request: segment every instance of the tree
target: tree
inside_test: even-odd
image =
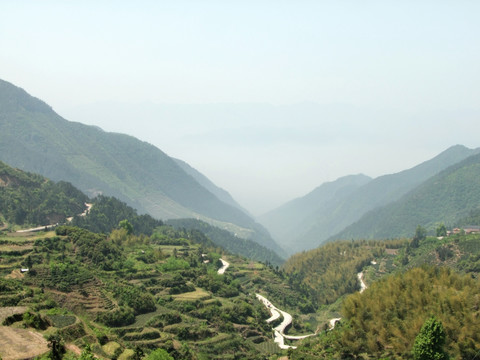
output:
[[[50,335],[46,338],[48,342],[48,347],[51,348],[50,355],[49,353],[49,358],[53,360],[58,360],[62,359],[64,352],[65,354],[65,349],[63,341],[59,334],[57,333],[58,334],[54,334]]]
[[[157,349],[149,354],[146,358],[146,360],[174,360],[172,356],[170,356],[166,350],[162,349]]]
[[[127,232],[128,235],[131,235],[133,233],[133,229],[134,231],[132,224],[127,220],[125,219],[119,222],[119,226],[120,228],[124,228]]]
[[[418,225],[416,229],[416,231],[411,243],[411,247],[416,248],[419,246],[419,242],[425,240],[426,238],[426,234],[427,232],[425,228],[424,228],[420,225]]]
[[[79,360],[92,360],[96,359],[92,352],[91,347],[89,344],[87,344],[84,349],[81,353]]]
[[[441,360],[448,359],[443,349],[445,342],[445,332],[442,323],[434,317],[432,317],[426,320],[415,340],[412,351],[413,356],[415,360]]]
[[[443,237],[447,235],[447,231],[445,225],[442,223],[437,227],[436,232],[436,236],[439,237]]]
[[[133,358],[133,360],[140,360],[144,357],[144,353],[142,349],[137,345],[135,348]]]

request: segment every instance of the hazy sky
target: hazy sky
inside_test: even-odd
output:
[[[30,1],[0,0],[0,78],[11,82],[45,101],[66,119],[99,126],[108,131],[128,133],[157,146],[170,155],[186,161],[229,192],[244,206],[257,215],[295,197],[303,195],[322,183],[349,174],[362,172],[373,177],[402,170],[426,160],[458,142],[472,148],[480,145],[480,0],[389,1],[319,1],[198,1]]]

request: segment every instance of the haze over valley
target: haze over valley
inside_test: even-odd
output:
[[[479,49],[474,45],[480,31],[475,16],[479,5],[468,1],[457,3],[426,1],[416,4],[413,12],[410,4],[389,4],[376,2],[342,4],[334,2],[277,5],[268,1],[255,4],[223,4],[215,0],[204,4],[155,4],[149,1],[134,4],[120,3],[113,9],[108,4],[44,4],[28,1],[20,3],[2,3],[0,37],[4,49],[0,55],[0,78],[21,87],[46,102],[64,118],[137,137],[154,145],[169,155],[187,162],[229,193],[252,214],[259,216],[293,199],[304,195],[323,183],[348,175],[362,173],[373,178],[410,168],[433,157],[456,143],[476,149],[479,108]]]
[[[480,3],[460,0],[455,2],[323,1],[288,2],[156,1],[76,2],[27,0],[19,2],[0,2],[0,318],[0,360],[31,359],[205,360],[406,359],[418,360],[477,359],[480,355],[480,65]]]

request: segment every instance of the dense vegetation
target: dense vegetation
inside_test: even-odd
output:
[[[480,235],[460,235],[440,238],[426,236],[426,229],[418,225],[412,239],[381,241],[349,241],[330,243],[320,248],[295,255],[282,267],[262,264],[228,254],[200,230],[211,231],[211,238],[226,236],[222,231],[216,232],[203,223],[193,222],[201,228],[172,227],[137,213],[123,203],[108,197],[99,197],[88,214],[73,221],[77,225],[83,224],[91,230],[72,225],[57,227],[55,232],[28,234],[0,234],[0,272],[9,278],[0,277],[0,310],[19,313],[5,317],[4,324],[10,327],[29,327],[48,336],[60,350],[65,343],[76,343],[87,354],[113,358],[152,357],[161,356],[152,350],[161,349],[174,359],[254,359],[275,358],[283,353],[272,341],[271,328],[265,321],[270,315],[254,294],[265,294],[275,305],[295,315],[291,332],[303,334],[319,331],[319,335],[294,344],[300,348],[288,351],[290,358],[412,358],[423,351],[430,317],[435,316],[445,333],[445,351],[452,357],[473,358],[478,350],[478,325],[480,253]],[[369,288],[362,294],[355,292],[360,288],[357,274],[361,270]],[[219,275],[220,257],[227,258],[231,265],[225,275]],[[332,317],[342,317],[341,323],[334,330],[324,331]],[[21,275],[19,267],[28,267],[30,271]],[[446,227],[439,225],[437,230],[442,234]]]
[[[289,282],[292,287],[307,294],[319,305],[335,302],[341,296],[352,293],[359,289],[359,283],[357,277],[357,273],[361,271],[371,261],[382,254],[385,248],[386,244],[380,241],[350,241],[348,242],[339,242],[329,243],[319,248],[305,252],[299,253],[290,257],[284,266],[285,271],[289,276]]]
[[[445,329],[445,349],[452,358],[473,359],[480,348],[480,311],[480,282],[468,275],[460,275],[445,267],[422,267],[391,276],[374,283],[363,294],[357,293],[346,298],[342,307],[343,322],[335,331],[320,337],[320,341],[306,345],[304,352],[323,358],[352,357],[375,359],[383,358],[398,359],[413,359],[412,348],[425,320],[434,315]],[[292,358],[302,358],[300,354]]]
[[[232,253],[241,255],[247,258],[275,265],[280,265],[284,262],[275,252],[251,240],[243,239],[229,232],[210,225],[202,221],[193,219],[181,219],[177,220],[169,220],[167,223],[177,228],[195,229],[205,234],[217,245]]]
[[[61,181],[57,183],[50,181],[39,175],[25,172],[12,168],[0,161],[0,222],[2,217],[7,222],[11,224],[38,226],[39,225],[48,225],[65,221],[66,218],[83,212],[85,208],[85,202],[89,198],[69,183]]]
[[[28,263],[30,271],[19,280],[1,279],[2,294],[0,298],[2,306],[30,306],[30,317],[12,318],[11,324],[21,322],[40,331],[53,330],[50,320],[54,309],[63,316],[73,316],[78,319],[75,323],[58,329],[61,338],[81,344],[89,343],[96,354],[105,356],[104,344],[116,342],[122,352],[139,347],[147,354],[154,348],[163,348],[176,359],[218,358],[222,359],[235,358],[236,354],[252,359],[264,357],[255,344],[271,345],[269,326],[263,320],[268,317],[264,308],[251,294],[255,287],[262,287],[258,277],[269,278],[270,285],[283,283],[268,266],[256,264],[253,270],[248,270],[249,262],[230,256],[231,268],[224,276],[217,273],[219,254],[212,248],[196,243],[195,238],[211,245],[207,238],[201,233],[162,227],[150,237],[130,234],[123,228],[113,230],[110,234],[98,234],[73,226],[58,227],[55,233],[37,233],[33,242],[29,241],[29,251],[21,256],[9,255],[10,261],[1,260],[3,275]],[[16,243],[15,238],[4,238],[3,242]],[[56,316],[54,321],[61,322],[63,318]]]
[[[299,251],[317,247],[325,241],[361,219],[363,215],[376,208],[380,208],[401,199],[409,192],[415,189],[430,178],[449,167],[462,161],[468,157],[479,153],[479,149],[470,150],[463,146],[457,145],[446,150],[434,158],[415,167],[395,174],[381,176],[372,180],[363,175],[347,176],[332,182],[323,184],[304,197],[296,199],[265,215],[260,218],[261,222],[266,226],[280,243],[287,248]],[[386,231],[381,234],[376,234],[376,239],[392,238],[409,235],[412,227],[419,223],[404,223],[402,218],[396,218],[383,227],[385,217],[378,219],[368,228],[369,232],[358,233],[349,232],[335,237],[335,239],[354,239],[370,238],[376,224]],[[442,221],[451,226],[445,219],[432,217],[434,221]],[[432,204],[425,204],[426,209],[433,209]],[[403,232],[393,232],[397,227],[401,228]],[[449,189],[453,189],[457,186],[452,182]],[[454,214],[455,209],[448,209],[448,212]],[[409,210],[416,215],[415,208]],[[411,219],[417,218],[412,214]]]
[[[372,261],[362,264],[362,269],[368,288],[363,293],[357,292],[346,297],[342,302],[340,311],[341,323],[334,330],[323,333],[319,338],[307,340],[293,355],[293,359],[335,358],[388,359],[406,359],[413,358],[412,348],[423,324],[429,317],[434,316],[440,321],[445,331],[445,349],[452,358],[473,359],[480,350],[477,332],[480,316],[479,278],[480,266],[480,235],[458,235],[447,237],[427,237],[425,229],[418,226],[412,239],[377,242],[360,242],[359,246],[365,252],[371,246]],[[311,259],[307,267],[307,259],[314,258],[311,253],[316,251],[317,257],[322,258],[327,254],[334,257],[335,242],[316,250],[297,255],[292,258],[300,269],[308,268],[313,275],[317,271],[327,274],[329,269],[322,271],[323,262],[319,261],[317,266]],[[357,242],[340,242],[338,247],[346,246]],[[342,268],[333,262],[332,267],[340,273]],[[335,288],[343,289],[339,284],[332,283]]]
[[[114,198],[99,196],[92,203],[88,211],[52,231],[31,233],[8,233],[15,221],[7,223],[0,235],[0,319],[13,330],[8,334],[17,338],[19,345],[24,339],[12,329],[19,327],[33,328],[48,337],[52,356],[59,359],[63,356],[66,343],[74,343],[85,349],[82,356],[98,356],[115,358],[122,354],[125,358],[145,354],[151,359],[158,355],[151,351],[160,347],[175,359],[214,359],[243,358],[260,359],[280,351],[272,342],[270,326],[263,320],[270,316],[253,294],[261,292],[291,311],[313,310],[304,297],[289,288],[284,279],[285,275],[271,264],[265,265],[224,253],[224,249],[213,242],[199,229],[174,228],[145,215],[138,215],[135,210]],[[24,180],[20,175],[10,189],[29,192],[32,180],[48,183],[44,178],[26,175]],[[228,233],[201,224],[220,242],[238,239]],[[221,256],[227,256],[231,266],[225,275],[217,274]],[[310,325],[305,328],[299,320],[294,329],[313,331]],[[32,197],[23,199],[25,206],[30,206],[36,199]],[[255,243],[247,242],[252,247],[269,252]],[[51,194],[49,200],[58,201],[58,194]],[[21,273],[19,268],[28,268],[27,272]],[[3,320],[2,313],[10,314]],[[13,201],[11,196],[5,202]],[[87,200],[83,194],[81,201]]]
[[[85,216],[77,216],[72,220],[72,225],[81,227],[97,233],[109,233],[114,229],[118,228],[120,222],[126,220],[131,224],[133,233],[138,235],[142,234],[151,235],[156,227],[163,226],[163,222],[155,219],[148,215],[138,215],[136,211],[131,207],[115,198],[100,195],[93,200],[92,207]]]
[[[432,235],[438,223],[443,222],[450,228],[461,219],[466,217],[470,212],[477,209],[480,202],[480,194],[478,190],[480,186],[480,155],[474,155],[450,167],[430,179],[395,203],[370,212],[357,222],[333,237],[337,239],[386,238],[392,238],[410,235],[410,229],[421,223]]]

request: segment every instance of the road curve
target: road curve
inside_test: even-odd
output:
[[[265,322],[270,323],[280,317],[280,314],[283,318],[281,323],[273,329],[275,338],[274,341],[281,349],[290,349],[288,348],[296,349],[296,346],[285,345],[284,341],[285,339],[294,340],[298,340],[302,339],[316,335],[315,333],[306,335],[299,336],[287,335],[284,332],[287,327],[292,323],[292,316],[288,313],[275,307],[269,300],[260,294],[256,294],[257,299],[263,303],[265,307],[269,310],[272,316]]]
[[[361,288],[359,292],[362,293],[364,292],[367,287],[363,280],[363,274],[364,276],[363,272],[361,272],[357,274],[357,278],[359,279]]]
[[[217,272],[219,273],[217,274],[224,274],[226,270],[230,265],[228,262],[221,258],[219,259],[222,263],[223,264],[221,268],[219,268]]]

